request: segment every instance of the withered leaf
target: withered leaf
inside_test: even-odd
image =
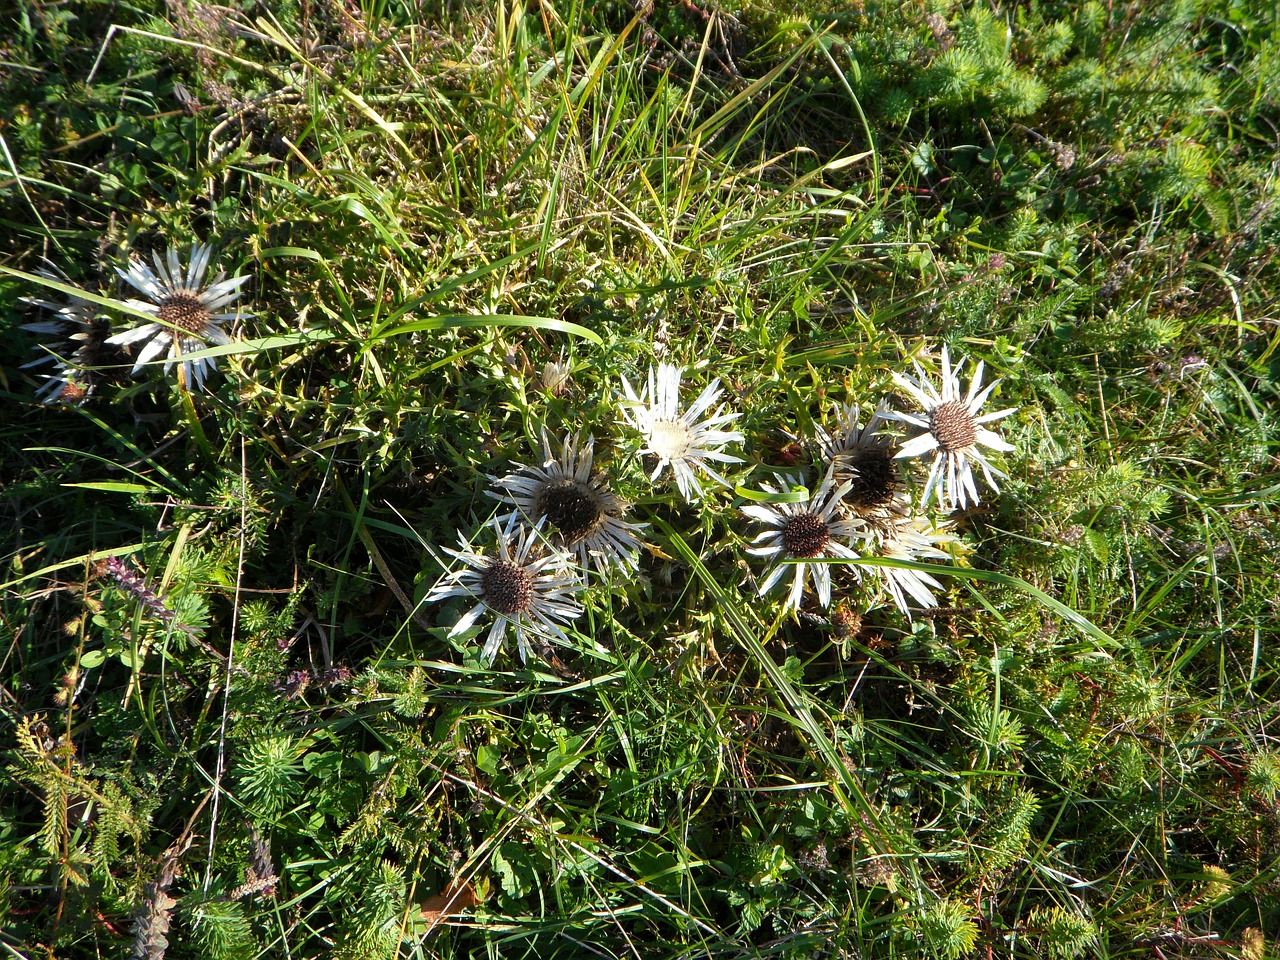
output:
[[[427,899],[421,906],[422,917],[433,927],[446,916],[457,915],[475,905],[478,901],[474,887],[468,879],[460,881],[455,878],[441,893]]]

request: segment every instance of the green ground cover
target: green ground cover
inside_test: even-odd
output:
[[[4,505],[0,611],[0,948],[13,957],[1273,957],[1280,923],[1280,678],[1277,674],[1277,244],[1280,239],[1280,12],[1262,3],[669,3],[423,4],[394,0],[22,2],[0,30],[0,504]],[[533,495],[505,522],[523,487],[574,437],[592,437],[596,473]],[[681,371],[678,409],[696,426],[721,412],[697,445],[735,460],[690,461],[649,377],[667,364]],[[558,627],[523,626],[490,634],[495,611],[535,609]],[[858,435],[880,403],[919,422],[890,421],[868,451]],[[171,248],[192,292],[155,286]],[[584,583],[558,557],[581,542],[593,569]],[[580,541],[571,524],[583,497],[604,506]],[[955,373],[964,410],[931,395]],[[212,259],[204,281],[184,271],[206,243]],[[960,471],[926,492],[933,463]]]

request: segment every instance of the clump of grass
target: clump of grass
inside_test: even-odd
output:
[[[3,56],[4,622],[10,777],[0,814],[0,887],[16,924],[0,937],[65,953],[1072,956],[1182,950],[1261,953],[1275,925],[1273,25],[1258,14],[1206,7],[910,8],[832,15],[818,4],[420,11],[415,4],[307,2],[254,11],[84,4],[84,14],[35,5],[20,18]],[[477,597],[447,590],[450,550],[501,512],[540,564],[600,531],[573,525],[546,484],[633,526],[575,597],[561,634],[530,629],[521,657],[485,654]],[[50,342],[58,389],[19,367],[68,306],[117,335],[154,319],[116,277],[134,254],[209,243],[232,276],[247,275],[227,342],[156,304],[175,357],[94,356]],[[1000,423],[946,422],[952,359],[985,363]],[[530,608],[517,576],[504,593],[478,573],[480,617],[517,619]],[[655,404],[662,365],[680,369],[674,414]],[[696,458],[672,439],[721,412]],[[903,430],[862,433],[883,399]]]

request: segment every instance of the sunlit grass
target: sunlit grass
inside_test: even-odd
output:
[[[4,700],[11,782],[0,807],[0,941],[16,955],[147,955],[240,956],[1152,956],[1264,956],[1257,931],[1277,930],[1275,530],[1275,238],[1266,62],[1275,17],[1058,5],[1034,12],[785,9],[563,4],[427,12],[396,3],[136,10],[89,2],[77,20],[66,9],[28,4],[3,57],[0,199],[0,336],[6,342],[4,452]],[[943,343],[1000,379],[1002,493],[954,516],[952,561],[831,560],[835,602],[790,615],[745,551],[756,531],[739,510],[790,473],[818,489],[812,439],[843,402],[869,413],[915,359],[934,367]],[[458,543],[502,510],[492,483],[537,453],[543,431],[593,435],[598,466],[645,530],[640,575],[590,584],[566,643],[482,661],[487,621],[450,636],[468,601],[426,602]],[[123,328],[140,320],[114,273],[131,252],[213,242],[221,268],[252,275],[232,343],[188,355],[219,360],[207,392],[188,393],[155,362],[73,406],[39,406],[26,297],[82,294]],[[692,503],[645,458],[622,398],[659,361],[683,368],[682,404],[718,378],[744,439]],[[876,567],[930,571],[942,584],[938,607],[905,615],[877,588]],[[70,285],[35,275],[43,255],[68,273]]]

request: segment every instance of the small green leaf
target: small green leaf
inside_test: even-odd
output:
[[[91,482],[63,483],[62,487],[87,489],[105,492],[114,492],[136,494],[148,493],[155,489],[154,487],[138,484],[124,482],[102,481]]]
[[[751,489],[741,486],[735,486],[734,490],[735,494],[747,500],[763,503],[798,503],[807,502],[812,498],[809,489],[804,486],[796,487],[788,491],[773,493]]]
[[[498,762],[501,757],[501,752],[494,746],[483,744],[478,746],[475,752],[476,763],[477,767],[490,776],[496,776],[498,772]]]

